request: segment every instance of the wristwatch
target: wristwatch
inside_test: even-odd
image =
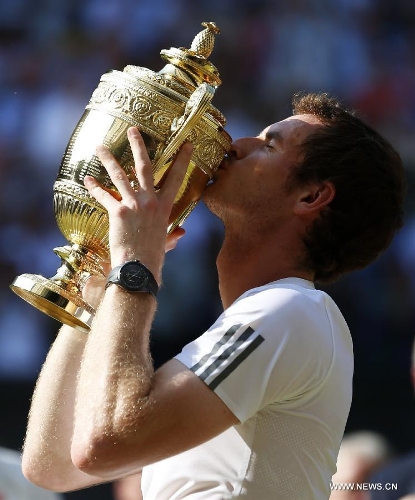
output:
[[[123,265],[117,266],[111,270],[108,276],[105,288],[107,288],[110,284],[114,284],[129,292],[135,293],[136,292],[146,292],[151,294],[155,299],[157,295],[159,287],[152,273],[138,260],[126,261]]]

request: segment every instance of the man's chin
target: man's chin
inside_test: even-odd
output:
[[[217,191],[217,187],[215,181],[214,181],[210,183],[209,183],[205,189],[202,195],[201,199],[207,207],[212,213],[216,214],[215,206],[216,207],[218,206],[220,202],[218,198]]]
[[[211,196],[212,190],[215,191],[216,185],[216,181],[212,179],[212,180],[209,181],[204,190],[201,197],[202,200],[206,200],[204,199],[207,198]]]

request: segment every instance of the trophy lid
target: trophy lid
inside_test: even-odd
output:
[[[182,47],[178,48],[163,49],[160,53],[163,59],[167,60],[170,64],[166,65],[159,73],[165,76],[180,80],[189,83],[189,78],[196,86],[204,82],[216,87],[222,83],[217,68],[207,59],[210,55],[213,49],[215,39],[215,35],[220,33],[220,31],[214,22],[203,22],[202,25],[206,28],[198,33],[193,40],[190,49]]]

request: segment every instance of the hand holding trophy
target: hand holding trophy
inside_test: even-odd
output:
[[[104,268],[109,260],[108,235],[108,217],[106,209],[90,196],[84,185],[85,176],[90,175],[98,179],[101,184],[112,191],[116,189],[95,153],[98,144],[107,146],[126,173],[133,188],[138,188],[133,158],[127,135],[128,127],[135,126],[139,128],[153,167],[154,187],[159,189],[175,155],[184,141],[193,143],[193,153],[183,182],[176,197],[169,222],[169,232],[181,225],[198,201],[209,180],[230,148],[231,139],[224,129],[226,118],[210,104],[215,91],[221,82],[217,69],[208,59],[213,49],[215,35],[220,32],[214,23],[201,23],[206,28],[193,39],[190,49],[174,48],[160,51],[167,64],[158,73],[136,66],[128,66],[122,71],[111,71],[103,75],[71,137],[63,157],[54,187],[54,211],[58,227],[70,244],[53,250],[61,259],[61,266],[51,279],[29,273],[18,276],[11,285],[11,289],[29,303],[57,320],[88,333],[95,312],[92,306],[83,300],[80,289],[91,275],[105,276]]]

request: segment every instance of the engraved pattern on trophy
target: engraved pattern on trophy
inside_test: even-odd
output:
[[[109,260],[108,235],[108,216],[106,210],[90,196],[83,183],[85,175],[94,175],[106,188],[118,192],[95,153],[98,144],[104,144],[109,148],[124,170],[133,188],[138,188],[133,158],[127,137],[127,129],[133,125],[140,129],[153,167],[154,187],[160,188],[177,151],[185,141],[193,142],[194,149],[184,180],[177,194],[170,218],[169,231],[182,224],[198,202],[204,189],[230,147],[232,139],[225,130],[226,118],[211,103],[215,90],[221,83],[218,70],[207,58],[211,54],[216,36],[220,31],[213,22],[201,23],[206,28],[196,35],[189,49],[179,48],[162,49],[161,56],[168,63],[157,73],[145,68],[128,65],[122,71],[112,70],[102,76],[87,105],[67,145],[53,188],[54,197],[53,201],[56,223],[69,244],[53,249],[62,262],[54,276],[50,278],[29,274],[18,276],[11,285],[12,290],[29,303],[57,320],[87,332],[94,316],[94,309],[82,299],[81,288],[90,275],[104,275],[103,264]]]

